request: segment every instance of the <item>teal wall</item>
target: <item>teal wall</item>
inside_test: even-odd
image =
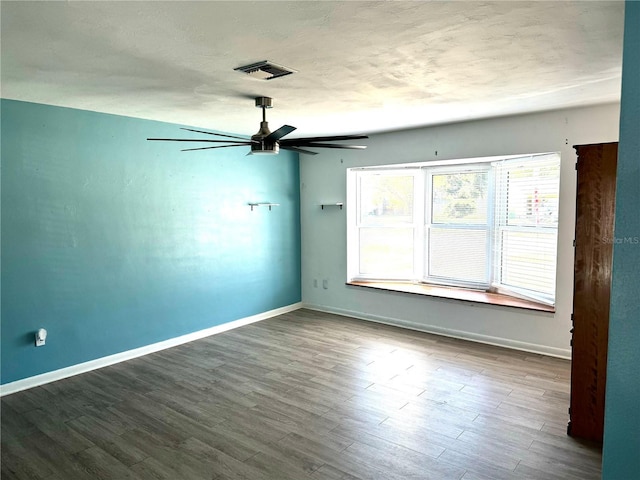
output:
[[[615,237],[621,242],[614,244],[613,279],[611,300],[604,443],[603,454],[603,480],[623,480],[640,478],[640,209],[640,2],[627,1],[625,8],[625,26],[619,151],[616,200]]]
[[[2,173],[1,195],[2,261],[1,354],[2,384],[150,344],[301,301],[300,280],[299,171],[297,153],[284,152],[277,156],[246,156],[247,147],[182,153],[178,143],[146,142],[146,137],[184,137],[177,125],[2,99],[1,108],[1,151]],[[42,326],[49,332],[46,347],[34,347],[34,332]],[[280,208],[251,210],[247,203],[257,201],[281,203]]]

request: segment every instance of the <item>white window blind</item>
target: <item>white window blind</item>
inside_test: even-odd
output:
[[[486,288],[489,284],[488,256],[490,251],[489,218],[489,168],[484,166],[479,168],[431,169],[428,178],[428,190],[431,194],[426,198],[427,206],[427,219],[425,244],[427,251],[426,280],[438,283],[454,284],[458,283]]]
[[[555,293],[560,160],[558,154],[546,154],[502,161],[494,163],[496,186],[494,242],[494,287],[553,304]]]

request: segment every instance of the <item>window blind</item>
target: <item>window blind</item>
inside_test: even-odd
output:
[[[426,281],[457,283],[486,288],[488,284],[488,255],[489,223],[490,214],[488,208],[489,172],[487,166],[473,167],[466,166],[459,169],[432,169],[429,178],[430,198],[427,198],[427,220],[425,245],[427,249]]]

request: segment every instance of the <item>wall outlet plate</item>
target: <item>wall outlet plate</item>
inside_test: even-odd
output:
[[[46,338],[47,336],[47,332],[44,328],[40,328],[35,334],[35,346],[37,347],[45,345]]]

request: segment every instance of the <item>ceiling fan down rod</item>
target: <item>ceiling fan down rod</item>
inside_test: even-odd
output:
[[[272,108],[272,98],[268,97],[255,97],[255,105],[256,107],[260,107],[262,110],[262,122],[266,122],[266,109],[268,108]]]

